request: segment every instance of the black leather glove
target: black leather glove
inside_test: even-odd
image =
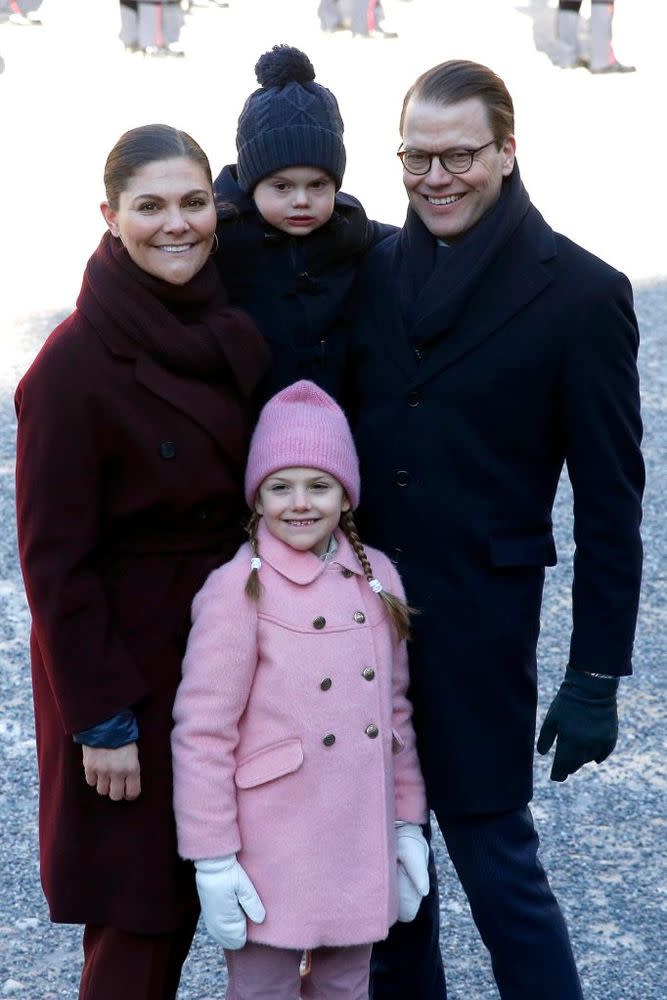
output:
[[[537,743],[537,753],[546,754],[557,739],[553,764],[550,777],[555,781],[563,781],[587,762],[594,761],[599,764],[610,755],[616,744],[618,729],[616,697],[618,678],[593,676],[568,667],[563,681],[549,709],[542,725]]]

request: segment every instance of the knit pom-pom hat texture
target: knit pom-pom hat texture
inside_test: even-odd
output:
[[[251,194],[259,181],[276,171],[295,166],[309,166],[322,169],[332,176],[338,189],[341,185],[346,163],[346,156],[343,140],[343,123],[335,96],[326,88],[314,82],[315,71],[308,57],[301,50],[285,45],[277,45],[258,59],[255,70],[260,87],[249,96],[238,120],[237,137],[237,176],[239,187]]]
[[[248,506],[253,510],[258,489],[266,478],[281,469],[298,467],[313,468],[330,474],[342,484],[353,509],[359,505],[360,483],[358,458],[348,423],[342,410],[332,398],[315,384],[304,379],[287,387],[267,402],[262,411],[251,441],[245,479],[245,495]]]

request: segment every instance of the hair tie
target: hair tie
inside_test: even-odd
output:
[[[262,563],[260,557],[253,557],[250,562],[251,571],[256,570],[260,570]]]
[[[371,589],[374,593],[378,594],[383,591],[383,587],[381,583],[376,578],[372,578],[374,579],[369,580],[369,585]]]

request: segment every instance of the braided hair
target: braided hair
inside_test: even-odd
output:
[[[246,526],[253,557],[251,561],[251,570],[245,585],[245,593],[252,601],[258,601],[261,593],[261,584],[258,571],[261,565],[259,557],[257,537],[257,530],[260,519],[258,512],[253,512]]]
[[[409,606],[404,601],[382,588],[377,591],[378,595],[384,602],[400,639],[408,639],[410,635],[410,615],[416,613],[416,609]],[[340,526],[350,543],[361,566],[367,580],[371,586],[376,582],[371,565],[358,533],[352,512],[349,510],[342,513],[340,521]]]
[[[385,604],[400,639],[408,639],[410,635],[410,615],[418,612],[403,601],[380,586],[374,576],[370,561],[358,533],[352,512],[348,511],[341,513],[340,525],[354,551],[369,584]],[[259,574],[261,563],[258,548],[257,533],[260,517],[257,512],[253,512],[246,526],[252,553],[251,569],[245,585],[245,593],[252,601],[258,601],[261,593],[261,585]]]

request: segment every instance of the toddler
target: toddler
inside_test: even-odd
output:
[[[395,231],[395,227],[369,221],[358,199],[340,192],[346,161],[342,121],[335,95],[315,81],[315,71],[307,56],[299,50],[282,44],[261,56],[255,69],[260,87],[249,96],[239,118],[237,134],[237,164],[225,166],[213,185],[219,202],[217,235],[220,243],[216,259],[231,302],[248,310],[273,349],[274,360],[266,391],[268,396],[298,379],[310,378],[340,400],[349,312],[355,277],[365,250]]]

